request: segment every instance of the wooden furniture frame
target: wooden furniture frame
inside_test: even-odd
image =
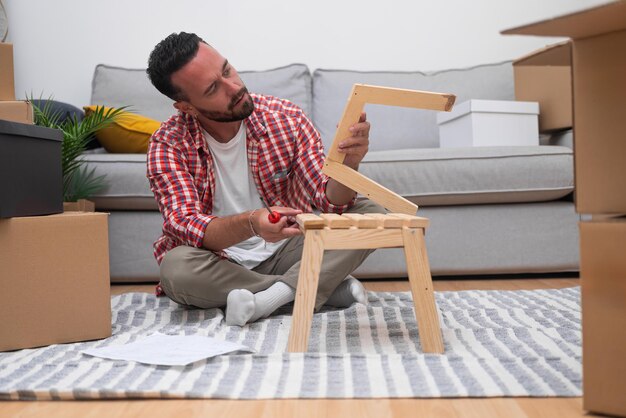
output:
[[[456,96],[449,94],[428,92],[375,86],[360,84],[355,84],[353,88],[323,167],[323,172],[327,175],[359,193],[378,203],[393,212],[404,213],[411,215],[416,215],[418,206],[343,164],[345,155],[338,152],[338,145],[342,140],[351,136],[349,128],[357,122],[367,103],[374,104],[444,111],[451,111]]]
[[[431,276],[424,238],[428,219],[415,216],[418,206],[343,164],[344,155],[338,152],[338,145],[340,141],[350,136],[349,128],[358,121],[366,103],[437,110],[450,111],[455,101],[455,95],[356,84],[353,88],[323,168],[325,174],[396,213],[388,214],[323,214],[319,216],[311,214],[297,215],[297,221],[305,237],[288,346],[288,352],[305,352],[308,348],[308,342],[324,250],[345,249],[368,249],[402,247],[403,246],[423,352],[443,354],[444,348],[434,296]]]
[[[424,232],[429,222],[428,219],[404,214],[323,214],[319,216],[312,214],[297,215],[298,225],[304,230],[305,238],[288,347],[288,352],[302,352],[307,350],[313,313],[317,292],[320,271],[324,250],[351,249],[369,249],[403,247],[405,255],[422,348],[424,352],[435,353],[443,353],[444,349],[433,291],[432,282],[424,238]]]

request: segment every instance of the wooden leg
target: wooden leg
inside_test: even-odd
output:
[[[425,353],[444,353],[444,348],[434,295],[430,270],[426,249],[423,229],[403,227],[404,250],[418,327],[422,348]]]
[[[288,344],[288,352],[305,352],[308,348],[308,343],[318,286],[319,277],[323,255],[323,241],[319,230],[306,230],[304,244],[300,267],[292,320]]]

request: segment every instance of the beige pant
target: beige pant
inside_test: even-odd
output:
[[[180,304],[206,308],[221,307],[225,305],[228,293],[234,289],[247,289],[254,293],[264,290],[279,280],[296,289],[304,240],[303,235],[290,238],[269,258],[251,270],[231,261],[222,259],[206,249],[186,246],[179,246],[169,251],[164,257],[160,266],[161,285],[164,291],[171,299]],[[325,251],[321,268],[316,303],[316,310],[321,307],[339,284],[362,263],[373,250],[341,250]],[[368,199],[355,204],[348,212],[359,213],[385,213],[385,209]]]

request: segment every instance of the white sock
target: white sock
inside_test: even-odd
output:
[[[282,282],[277,282],[265,290],[255,294],[245,289],[236,289],[231,291],[228,295],[226,308],[225,321],[227,325],[235,325],[242,326],[246,324],[268,316],[277,309],[295,299],[295,290],[289,286]]]
[[[225,315],[225,320],[226,324],[231,326],[235,325],[242,326],[247,323],[254,313],[255,309],[254,294],[246,289],[235,289],[228,293]]]
[[[346,308],[350,306],[355,302],[367,305],[368,301],[367,292],[362,283],[352,276],[350,274],[335,290],[328,299],[326,303],[328,305],[341,308]]]

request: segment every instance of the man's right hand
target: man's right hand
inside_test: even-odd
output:
[[[275,206],[270,208],[272,211],[281,215],[280,220],[276,223],[272,223],[269,219],[270,212],[266,209],[256,209],[250,219],[252,223],[255,232],[261,236],[266,242],[277,242],[284,239],[302,234],[295,220],[295,216],[303,211],[286,207],[281,207]]]

